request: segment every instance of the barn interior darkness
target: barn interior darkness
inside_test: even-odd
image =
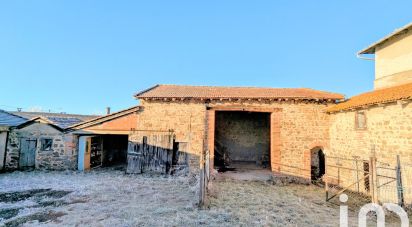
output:
[[[106,135],[104,136],[103,137],[103,146],[104,150],[103,154],[104,154],[102,161],[103,162],[103,166],[110,166],[120,164],[125,164],[126,162],[127,155],[128,141],[128,136],[124,135]]]
[[[100,166],[104,167],[108,167],[116,165],[121,165],[126,163],[127,156],[128,140],[128,135],[102,135],[98,136],[92,138],[91,143],[91,153],[90,162],[92,168]]]
[[[216,114],[215,137],[215,150],[214,154],[215,158],[214,162],[216,167],[219,168],[226,167],[224,168],[247,169],[249,168],[254,169],[270,168],[270,113],[238,111],[217,111]]]
[[[320,180],[325,173],[325,157],[324,153],[320,147],[316,147],[311,150],[311,179],[312,181],[316,181]]]

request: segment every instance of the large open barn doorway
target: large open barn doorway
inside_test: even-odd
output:
[[[232,169],[270,169],[270,113],[238,111],[216,111],[215,126],[214,164],[217,169]]]

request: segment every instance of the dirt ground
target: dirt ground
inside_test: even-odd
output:
[[[322,188],[304,185],[275,185],[269,181],[246,181],[224,178],[214,181],[211,190],[210,202],[207,208],[199,209],[197,205],[198,197],[197,193],[198,185],[196,178],[155,175],[126,175],[120,170],[107,169],[94,171],[87,173],[69,172],[44,172],[40,171],[26,172],[17,172],[0,174],[0,226],[85,226],[242,226],[337,226],[339,222],[339,205],[325,202]],[[356,209],[350,208],[350,226],[357,226]]]

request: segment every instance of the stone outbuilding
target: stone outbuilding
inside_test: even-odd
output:
[[[74,115],[67,114],[47,113],[17,112],[11,112],[10,116],[20,117],[21,122],[8,128],[3,170],[7,171],[21,169],[46,169],[53,170],[76,169],[77,157],[77,138],[71,134],[65,133],[65,130],[72,125],[83,121],[86,119],[94,118],[96,116]]]
[[[9,136],[10,130],[15,127],[22,124],[28,120],[26,119],[21,117],[2,110],[0,110],[0,171],[4,171],[6,162],[6,155],[7,143]]]
[[[304,88],[273,88],[239,87],[188,86],[170,85],[157,85],[139,93],[135,96],[140,102],[140,108],[138,112],[136,129],[129,137],[134,144],[136,160],[141,160],[143,154],[151,152],[156,155],[158,150],[172,150],[172,153],[161,156],[157,156],[160,160],[152,165],[161,170],[169,170],[168,166],[187,165],[190,172],[198,172],[200,165],[200,156],[209,150],[210,156],[210,168],[251,168],[266,169],[276,172],[301,177],[308,179],[312,174],[311,156],[314,150],[318,151],[329,147],[329,115],[324,111],[329,107],[345,97],[339,94]],[[138,164],[136,168],[143,168]],[[129,171],[134,172],[133,167]]]

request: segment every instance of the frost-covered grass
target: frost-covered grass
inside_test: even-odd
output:
[[[264,182],[247,182],[227,180],[227,181],[216,182],[213,186],[217,188],[216,196],[211,198],[211,207],[218,207],[226,213],[232,214],[232,218],[236,220],[239,225],[248,226],[339,226],[339,206],[324,202],[324,194],[321,189],[315,186],[295,185],[291,184],[287,186],[279,186]]]
[[[100,170],[87,173],[69,172],[19,172],[0,174],[0,193],[22,191],[36,189],[51,189],[55,191],[70,191],[71,193],[60,198],[51,198],[47,196],[33,197],[21,201],[11,202],[0,202],[0,210],[18,208],[18,215],[8,220],[0,220],[0,224],[25,222],[27,226],[45,225],[53,226],[57,225],[82,226],[273,226],[337,226],[339,219],[339,206],[324,202],[324,195],[322,189],[314,186],[293,185],[285,186],[278,186],[263,182],[256,182],[225,180],[214,181],[212,195],[208,209],[198,209],[197,204],[198,198],[197,191],[198,185],[196,179],[185,177],[176,177],[157,175],[125,175],[122,171],[106,170]],[[42,206],[35,206],[44,201],[53,202]],[[34,221],[39,216],[50,220]],[[356,220],[352,211],[351,220]]]
[[[35,189],[48,189],[73,191],[63,198],[68,204],[61,206],[51,206],[22,209],[17,217],[12,220],[35,213],[46,211],[62,212],[67,214],[59,218],[58,222],[46,223],[52,225],[58,224],[71,225],[79,224],[84,225],[123,226],[133,226],[137,224],[148,225],[155,225],[184,224],[183,220],[188,217],[179,218],[180,214],[197,213],[196,202],[196,181],[191,184],[187,177],[169,177],[158,175],[126,175],[121,171],[109,171],[93,171],[89,173],[65,172],[15,172],[0,175],[0,192],[11,192]],[[20,201],[13,204],[7,203],[0,203],[0,209],[7,208],[14,208],[33,204],[35,201]],[[0,224],[10,221],[4,219]]]

